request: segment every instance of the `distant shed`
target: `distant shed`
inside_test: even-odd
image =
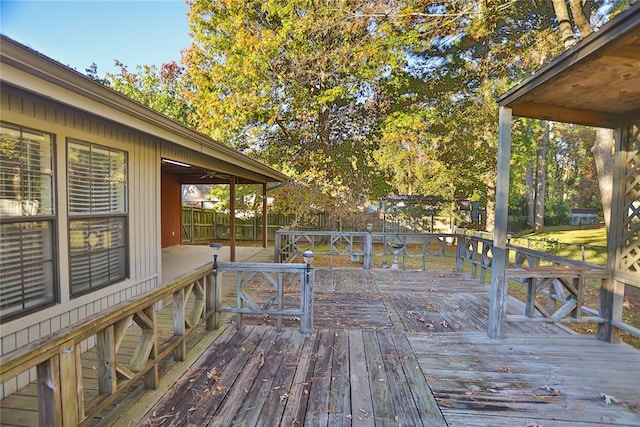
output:
[[[570,225],[580,226],[581,225],[598,225],[598,209],[594,208],[572,208],[569,215]]]

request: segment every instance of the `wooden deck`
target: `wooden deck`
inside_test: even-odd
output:
[[[320,269],[316,270],[314,334],[306,336],[298,333],[299,319],[283,318],[283,332],[276,332],[274,316],[244,316],[242,329],[236,330],[233,315],[225,314],[225,327],[213,332],[199,331],[189,344],[191,358],[184,362],[168,361],[161,369],[166,372],[158,390],[146,391],[136,386],[89,424],[107,426],[184,426],[191,425],[236,426],[348,425],[359,426],[596,426],[605,425],[640,426],[640,351],[625,345],[611,345],[586,336],[571,334],[566,328],[550,324],[515,322],[506,324],[506,340],[487,339],[489,287],[463,273],[450,271],[404,272],[400,270]],[[34,384],[0,402],[0,426],[37,426],[37,392]],[[98,394],[95,349],[82,355],[85,402],[89,402]],[[170,336],[174,324],[170,310],[158,312],[160,335]],[[126,358],[134,351],[137,334],[126,335],[121,357]],[[510,315],[523,308],[515,301],[510,301]],[[287,296],[295,299],[296,286],[289,287]],[[608,406],[603,395],[613,398]],[[269,284],[256,293],[269,291]]]
[[[280,334],[271,326],[276,319],[246,316],[239,331],[230,322],[210,338],[205,351],[191,362],[178,367],[181,375],[161,390],[147,392],[112,425],[178,426],[199,425],[226,426],[322,425],[387,426],[591,426],[609,425],[640,426],[640,351],[625,345],[610,345],[590,337],[571,334],[565,328],[549,324],[519,322],[506,324],[506,340],[487,339],[489,288],[466,275],[449,271],[410,272],[383,270],[334,269],[316,271],[314,335],[305,336],[299,333],[297,319],[282,319],[285,327]],[[613,397],[609,406],[602,397]]]

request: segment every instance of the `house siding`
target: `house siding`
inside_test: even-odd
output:
[[[3,122],[51,133],[55,136],[55,174],[57,234],[56,243],[59,302],[55,305],[2,324],[0,335],[0,350],[3,355],[39,339],[66,326],[73,324],[121,302],[159,286],[161,263],[158,256],[160,245],[160,176],[161,144],[158,139],[109,122],[88,114],[11,87],[3,85],[0,95],[0,107]],[[129,279],[76,298],[70,298],[69,277],[66,156],[66,138],[77,139],[123,150],[128,153],[128,207]],[[35,379],[35,371],[25,373],[2,384],[0,399]],[[93,346],[95,339],[91,338],[82,343],[83,351]]]

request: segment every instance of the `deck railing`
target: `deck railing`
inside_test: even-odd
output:
[[[276,232],[275,249],[275,263],[288,261],[308,250],[314,251],[315,256],[328,256],[328,267],[333,269],[335,257],[347,257],[356,263],[361,262],[364,269],[370,269],[384,264],[391,257],[397,257],[398,268],[406,269],[410,259],[418,259],[422,270],[426,270],[428,259],[434,257],[449,257],[453,258],[457,255],[447,248],[453,248],[457,234],[435,233],[400,233],[366,232],[302,231],[280,230]]]
[[[56,426],[67,426],[84,425],[115,400],[138,380],[143,379],[146,388],[157,388],[159,380],[159,366],[162,360],[170,356],[179,361],[186,358],[186,340],[195,330],[195,326],[205,322],[208,328],[213,328],[214,303],[215,298],[211,267],[203,267],[167,286],[146,293],[130,301],[124,302],[67,327],[4,356],[0,365],[0,379],[2,383],[35,367],[37,374],[38,411],[39,425]],[[92,394],[86,393],[83,379],[82,348],[89,341],[95,343],[95,368],[97,375],[97,392]],[[157,307],[173,299],[173,331],[162,331],[158,324]],[[130,332],[139,335],[133,352],[120,351],[124,338]],[[164,339],[159,339],[162,332]]]
[[[585,293],[587,281],[593,281],[592,285],[601,290],[605,280],[611,279],[611,272],[601,267],[530,249],[509,245],[508,248],[514,267],[507,269],[506,278],[525,286],[526,293],[524,314],[507,316],[507,320],[512,321],[533,320],[547,322],[582,322],[605,323],[606,319],[600,312],[600,308],[588,307],[585,302]],[[600,281],[600,286],[595,285]]]
[[[4,356],[0,365],[0,379],[2,383],[27,371],[36,370],[40,425],[84,425],[120,396],[138,380],[143,380],[146,388],[156,388],[160,379],[160,364],[171,356],[178,361],[186,359],[188,338],[194,334],[198,325],[206,325],[206,329],[218,328],[222,311],[238,314],[238,326],[244,314],[266,314],[278,316],[278,327],[283,316],[300,317],[301,331],[309,333],[313,326],[313,270],[304,264],[262,264],[220,263],[218,274],[229,272],[236,275],[236,305],[222,307],[223,291],[217,284],[211,266],[203,267],[162,288],[148,292],[126,303],[122,303]],[[458,271],[468,268],[484,282],[492,264],[492,241],[481,237],[447,234],[419,234],[308,232],[278,231],[276,243],[276,261],[284,260],[310,249],[318,255],[363,257],[363,268],[372,268],[376,257],[388,256],[395,250],[405,269],[409,257],[417,257],[425,271],[427,258],[436,256],[455,256]],[[608,323],[607,317],[601,311],[610,309],[601,301],[600,308],[588,308],[585,303],[586,280],[611,280],[611,272],[598,267],[533,250],[509,245],[508,250],[513,264],[507,270],[507,278],[526,287],[524,314],[507,316],[508,321],[578,322]],[[82,348],[86,346],[87,340],[93,340],[96,348],[94,366],[97,376],[96,392],[88,393],[83,384]],[[260,301],[244,290],[255,277],[261,278],[263,287],[257,294],[271,292],[272,296]],[[172,299],[171,319],[161,325],[157,308]],[[127,354],[121,350],[126,334],[136,329],[135,348]],[[638,330],[630,325],[618,323],[611,325],[633,334]],[[285,297],[300,294],[293,306],[284,304]],[[421,246],[422,253],[410,253],[407,248]],[[448,250],[454,243],[457,247],[454,255]]]
[[[602,267],[527,248],[508,244],[507,249],[509,264],[505,276],[513,285],[520,284],[525,288],[524,308],[521,314],[505,316],[505,321],[526,321],[568,323],[584,323],[589,322],[607,325],[640,338],[640,329],[622,321],[609,321],[606,313],[614,309],[606,298],[605,284],[612,279],[612,272]],[[398,243],[401,248],[398,252],[398,268],[406,269],[408,259],[420,258],[422,270],[426,270],[428,258],[453,256],[446,248],[455,245],[456,269],[462,271],[468,268],[472,276],[485,284],[489,281],[493,259],[493,241],[483,235],[472,234],[435,234],[355,232],[318,232],[281,230],[276,232],[275,261],[280,262],[290,259],[310,248],[317,255],[329,256],[329,268],[333,267],[334,257],[347,256],[353,259],[363,258],[363,269],[373,268],[375,258],[392,256],[392,244]],[[600,295],[595,307],[589,306],[585,297],[587,288],[595,289]],[[413,246],[413,253],[408,250],[408,246]],[[422,250],[414,249],[421,244]]]
[[[217,289],[216,303],[217,311],[235,313],[237,317],[237,328],[241,326],[242,314],[275,316],[277,320],[277,330],[281,329],[283,316],[300,319],[300,331],[306,334],[311,333],[313,328],[313,276],[314,270],[307,264],[239,263],[220,263],[220,274],[227,272],[235,273],[236,285],[235,292],[236,302],[235,306],[221,306],[221,286]],[[294,294],[298,296],[297,301],[291,301],[296,298],[284,298],[288,294]],[[252,285],[252,292],[246,290]]]
[[[222,306],[222,286],[217,284],[211,266],[200,268],[171,284],[105,310],[4,356],[0,364],[0,385],[35,370],[37,394],[38,426],[66,426],[85,425],[139,380],[143,379],[145,388],[156,389],[159,383],[162,363],[172,357],[176,362],[185,360],[187,353],[187,340],[205,325],[208,330],[218,329],[221,312],[230,311],[240,314],[270,312],[266,306],[254,311],[255,305],[239,309]],[[302,332],[310,332],[312,327],[313,269],[304,264],[283,264],[276,266],[265,264],[220,263],[219,271],[255,274],[259,272],[281,291],[285,274],[296,275],[300,278],[302,298],[298,309],[285,309],[281,304],[283,293],[278,293],[280,311],[276,310],[274,314],[300,316]],[[89,363],[95,373],[86,388],[87,378],[83,378],[83,361]],[[92,347],[92,360],[86,361],[87,347]],[[248,282],[246,276],[239,290]],[[249,302],[244,293],[241,301]],[[166,307],[158,312],[160,306]]]

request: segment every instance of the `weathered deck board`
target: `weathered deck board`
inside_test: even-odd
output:
[[[212,384],[204,369],[191,369],[176,385],[176,391],[167,395],[151,410],[146,418],[148,425],[167,426],[194,424],[216,426],[239,425],[307,425],[311,426],[360,425],[446,425],[406,340],[403,335],[391,331],[318,329],[313,336],[305,337],[293,328],[277,335],[272,327],[247,325],[237,331],[228,325],[227,330],[237,337],[225,342],[215,342],[195,366],[216,366],[219,377]],[[246,350],[227,360],[228,350],[235,344]],[[218,386],[224,388],[214,395],[205,392]],[[355,356],[360,356],[355,364],[350,362],[352,348]],[[223,365],[208,362],[212,358]],[[352,383],[351,378],[360,379]]]
[[[280,353],[290,368],[284,371],[279,368],[284,361],[274,357],[274,365],[251,376],[256,379],[244,393],[235,393],[237,413],[224,419],[234,425],[448,425],[452,426],[495,425],[511,426],[538,425],[640,425],[634,401],[639,399],[637,371],[639,352],[628,347],[610,345],[594,339],[572,335],[562,326],[521,323],[507,324],[506,331],[514,337],[504,340],[491,340],[486,337],[489,287],[456,272],[422,273],[397,271],[324,270],[316,272],[315,335],[300,339],[297,346]],[[261,382],[273,385],[272,372],[288,389],[279,402],[274,397],[281,389],[267,393]],[[609,407],[602,402],[597,388],[631,402]],[[245,323],[268,324],[270,319],[246,318]],[[209,425],[223,425],[215,413]],[[296,328],[296,321],[285,319],[284,324]],[[519,308],[517,302],[511,301],[512,309]],[[156,425],[169,425],[161,420]]]
[[[490,425],[503,426],[524,425],[563,426],[596,423],[600,425],[640,425],[640,352],[628,346],[607,344],[589,337],[573,336],[560,337],[554,336],[513,336],[503,340],[489,340],[485,334],[465,333],[452,334],[436,333],[427,337],[420,334],[408,334],[408,338],[438,402],[450,425]],[[600,393],[614,396],[619,402],[611,405],[605,405]]]

